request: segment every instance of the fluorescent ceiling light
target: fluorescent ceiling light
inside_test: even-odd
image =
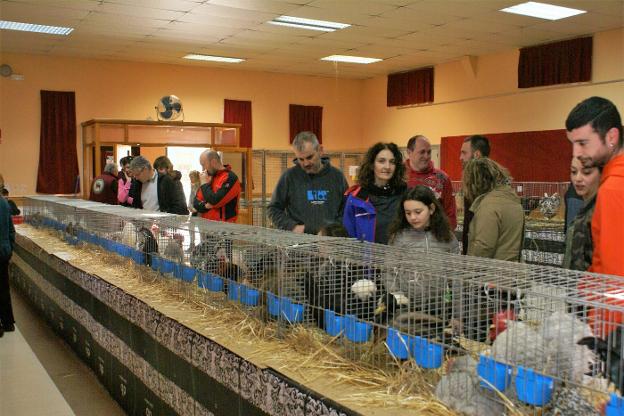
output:
[[[186,59],[206,61],[222,62],[231,63],[239,63],[245,61],[245,59],[239,58],[226,57],[206,55],[196,54],[189,54],[183,57]]]
[[[50,26],[27,23],[17,22],[0,20],[0,29],[22,31],[39,33],[59,35],[68,35],[75,29],[67,27]]]
[[[324,61],[344,62],[348,63],[367,64],[378,62],[383,60],[377,58],[359,57],[355,56],[337,55],[332,55],[320,59]]]
[[[291,16],[280,16],[266,23],[270,24],[312,30],[331,32],[337,30],[346,28],[352,26],[349,24],[303,18]]]
[[[581,10],[531,1],[499,10],[503,12],[518,14],[550,20],[557,20],[573,16],[584,13],[587,11]]]

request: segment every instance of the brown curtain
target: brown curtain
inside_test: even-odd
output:
[[[224,123],[237,123],[241,124],[240,135],[240,147],[252,147],[252,112],[251,101],[241,101],[225,99],[224,102]]]
[[[299,132],[306,131],[311,131],[316,135],[320,143],[322,143],[322,112],[323,108],[319,106],[307,106],[290,104],[289,109],[290,131],[289,143],[292,143],[293,139]]]
[[[593,37],[586,37],[520,49],[520,54],[518,68],[518,87],[523,88],[590,81],[592,73],[592,57]]]
[[[75,193],[80,191],[78,180],[79,171],[78,167],[76,131],[75,92],[46,91],[40,91],[41,99],[40,151],[36,190],[38,193],[61,194]]]
[[[387,107],[415,104],[433,102],[434,98],[434,68],[425,68],[406,72],[387,75]]]

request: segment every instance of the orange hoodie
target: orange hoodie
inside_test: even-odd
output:
[[[612,159],[604,168],[597,196],[596,205],[592,221],[592,236],[594,247],[592,263],[588,271],[603,274],[624,276],[624,154]],[[624,321],[623,313],[610,309],[603,309],[599,308],[589,312],[590,323],[593,321],[595,333],[604,336],[612,331],[616,326]],[[624,287],[617,288],[621,286],[621,280],[602,279],[598,283],[594,277],[585,280],[593,282],[589,286],[598,291],[606,290],[606,294],[598,299],[591,299],[613,305],[618,309],[624,306],[622,298]]]
[[[592,221],[592,235],[594,246],[592,265],[588,271],[597,273],[624,276],[624,153],[612,159],[604,168],[597,196],[596,206]]]

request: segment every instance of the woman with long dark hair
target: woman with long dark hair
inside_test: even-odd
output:
[[[389,227],[396,215],[402,195],[406,191],[405,172],[402,155],[397,145],[393,143],[383,143],[379,142],[371,147],[366,154],[358,172],[357,184],[349,188],[345,194],[345,200],[343,218],[343,224],[351,237],[373,242],[387,244]]]
[[[459,254],[459,244],[452,230],[448,219],[441,204],[431,189],[423,185],[417,185],[402,196],[396,218],[389,231],[389,244],[395,246],[420,249],[431,251]]]

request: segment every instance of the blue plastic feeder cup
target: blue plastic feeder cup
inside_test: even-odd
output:
[[[234,281],[232,280],[228,280],[228,299],[234,301],[238,301],[240,298],[240,285]]]
[[[267,308],[269,315],[273,316],[274,317],[278,317],[280,314],[280,298],[272,293],[270,292],[266,292],[267,298]]]
[[[411,346],[412,354],[417,364],[421,367],[427,369],[433,369],[438,368],[442,365],[443,357],[443,347],[440,345],[432,343],[421,337],[415,336],[411,341]]]
[[[205,275],[205,282],[203,287],[213,292],[219,292],[223,291],[224,283],[223,279],[219,276],[208,273],[202,273],[202,279]]]
[[[502,392],[505,390],[510,383],[513,369],[512,366],[498,362],[489,357],[481,355],[480,360],[477,366],[477,372],[480,377],[486,380],[498,390]],[[492,390],[494,389],[492,387],[483,381],[481,381],[480,385],[485,388]]]
[[[131,249],[131,257],[134,262],[138,264],[145,264],[145,254],[142,252],[137,250]]]
[[[325,331],[331,336],[335,336],[345,329],[345,321],[343,316],[337,315],[333,310],[326,309],[324,312],[324,321]]]
[[[152,255],[151,258],[151,266],[152,270],[157,271],[159,271],[160,270],[161,258],[155,255]]]
[[[249,306],[256,306],[259,301],[259,291],[250,287],[244,285],[240,285],[240,300],[242,304]]]
[[[160,272],[163,273],[168,273],[170,274],[174,272],[175,268],[175,263],[169,260],[162,258],[160,260]]]
[[[613,392],[610,397],[611,397],[606,407],[606,416],[624,416],[624,399],[618,396]]]
[[[345,321],[345,334],[348,339],[353,342],[358,343],[362,343],[367,342],[372,332],[372,325],[368,323],[360,321],[355,315],[347,315],[344,317]]]
[[[519,400],[525,403],[536,406],[542,406],[550,401],[554,387],[554,381],[552,378],[535,373],[532,369],[526,369],[519,365],[516,377],[516,384],[517,396]]]
[[[197,272],[198,271],[194,268],[186,266],[181,266],[181,279],[186,282],[192,282]]]
[[[402,360],[409,359],[409,354],[410,336],[402,333],[393,328],[389,327],[387,335],[386,343],[390,351],[395,358]]]
[[[300,304],[294,303],[288,298],[281,298],[280,307],[281,317],[291,323],[299,322],[303,321],[304,306]]]

